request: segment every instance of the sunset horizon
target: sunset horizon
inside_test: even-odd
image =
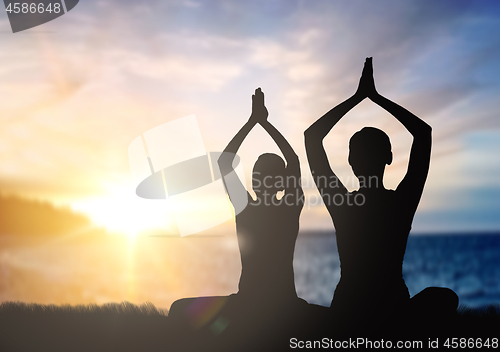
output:
[[[66,331],[44,315],[53,311],[65,318],[72,314],[68,344],[75,344],[87,324],[104,336],[110,328],[139,345],[155,334],[181,343],[223,338],[245,345],[249,338],[265,343],[291,333],[343,337],[342,332],[361,331],[359,337],[392,326],[424,334],[447,327],[494,330],[500,321],[500,35],[500,2],[455,0],[423,1],[191,0],[142,2],[130,0],[70,0],[15,3],[7,0],[0,18],[0,284],[0,350],[12,319],[18,323],[19,342],[24,339],[24,321],[40,313],[26,334],[45,338],[45,330]],[[155,321],[136,334],[131,327],[142,321]],[[268,185],[260,181],[267,179],[293,183]],[[419,327],[417,316],[428,320]]]

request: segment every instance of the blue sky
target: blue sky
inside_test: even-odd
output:
[[[300,157],[304,178],[310,176],[303,144],[303,131],[325,112],[351,95],[355,90],[365,57],[373,56],[376,85],[380,93],[406,107],[433,127],[433,156],[428,181],[413,227],[415,232],[472,231],[500,230],[500,158],[498,154],[500,139],[500,3],[491,1],[188,1],[82,1],[66,16],[18,34],[11,34],[6,14],[0,15],[0,39],[3,49],[0,57],[0,182],[3,192],[68,204],[93,216],[92,209],[111,210],[129,188],[128,145],[137,135],[162,123],[196,113],[207,150],[220,151],[250,115],[250,95],[256,87],[263,87],[271,120],[286,136]],[[325,142],[332,166],[344,178],[354,177],[347,164],[347,141],[354,132],[367,125],[383,128],[391,137],[395,161],[386,171],[386,187],[394,188],[404,175],[412,137],[393,118],[368,102],[364,102],[340,122]],[[278,150],[261,130],[255,130],[241,150],[244,167],[248,175],[259,153]],[[331,228],[331,220],[321,204],[304,209],[301,222],[304,229]],[[317,193],[313,186],[305,191],[312,200]]]

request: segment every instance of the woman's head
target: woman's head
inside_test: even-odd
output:
[[[262,192],[266,191],[270,194],[274,194],[284,189],[285,185],[287,172],[284,160],[278,155],[271,153],[266,153],[259,156],[254,166],[252,176],[252,187],[255,192]]]
[[[349,144],[349,161],[354,173],[357,177],[382,176],[385,166],[392,163],[392,149],[389,137],[386,133],[379,129],[372,127],[365,127],[354,134],[351,138]]]

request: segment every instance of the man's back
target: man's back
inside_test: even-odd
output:
[[[342,275],[360,275],[364,276],[373,275],[379,276],[383,272],[397,275],[401,275],[401,267],[413,214],[405,208],[404,197],[396,191],[381,189],[364,189],[353,192],[352,197],[362,193],[364,202],[358,205],[349,205],[345,202],[342,206],[334,206],[327,207],[335,224],[339,254],[342,265]]]
[[[332,217],[336,230],[337,245],[341,264],[341,280],[335,292],[334,303],[342,305],[353,303],[357,305],[359,301],[375,301],[379,304],[385,301],[405,300],[409,298],[407,289],[402,278],[402,265],[413,214],[405,205],[404,196],[396,191],[374,188],[376,189],[363,189],[351,193],[351,197],[362,195],[363,204],[350,205],[346,202],[340,206],[332,205],[327,207]]]

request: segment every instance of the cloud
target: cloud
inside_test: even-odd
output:
[[[161,58],[157,58],[135,53],[123,52],[121,53],[114,53],[110,55],[109,63],[113,62],[124,71],[122,74],[128,74],[159,80],[167,81],[174,86],[178,88],[193,90],[220,90],[227,82],[241,74],[241,66],[233,63],[201,61],[196,58],[183,55],[173,55]]]
[[[0,108],[0,178],[9,190],[45,193],[100,193],[114,183],[122,184],[128,176],[128,163],[125,152],[129,142],[138,134],[166,121],[193,113],[197,114],[207,148],[220,151],[241,126],[250,113],[250,94],[260,85],[265,92],[271,120],[289,140],[300,156],[306,178],[308,173],[303,143],[303,132],[314,120],[355,92],[365,56],[374,56],[376,85],[380,92],[415,113],[433,126],[434,136],[433,163],[466,148],[459,139],[471,131],[499,128],[498,112],[500,37],[490,34],[498,32],[500,24],[494,20],[499,8],[463,1],[418,2],[370,1],[343,2],[321,1],[235,2],[222,0],[172,2],[99,1],[83,3],[64,20],[49,22],[46,28],[55,32],[1,38],[5,48],[0,55],[2,61],[0,91],[3,99]],[[405,173],[411,137],[395,119],[368,102],[364,102],[341,121],[326,142],[331,160],[345,177],[352,174],[345,160],[348,137],[365,125],[375,125],[387,131],[393,143],[396,160],[387,173],[391,184],[396,184]],[[241,148],[246,170],[259,153],[277,147],[257,128],[247,142],[259,148]]]

